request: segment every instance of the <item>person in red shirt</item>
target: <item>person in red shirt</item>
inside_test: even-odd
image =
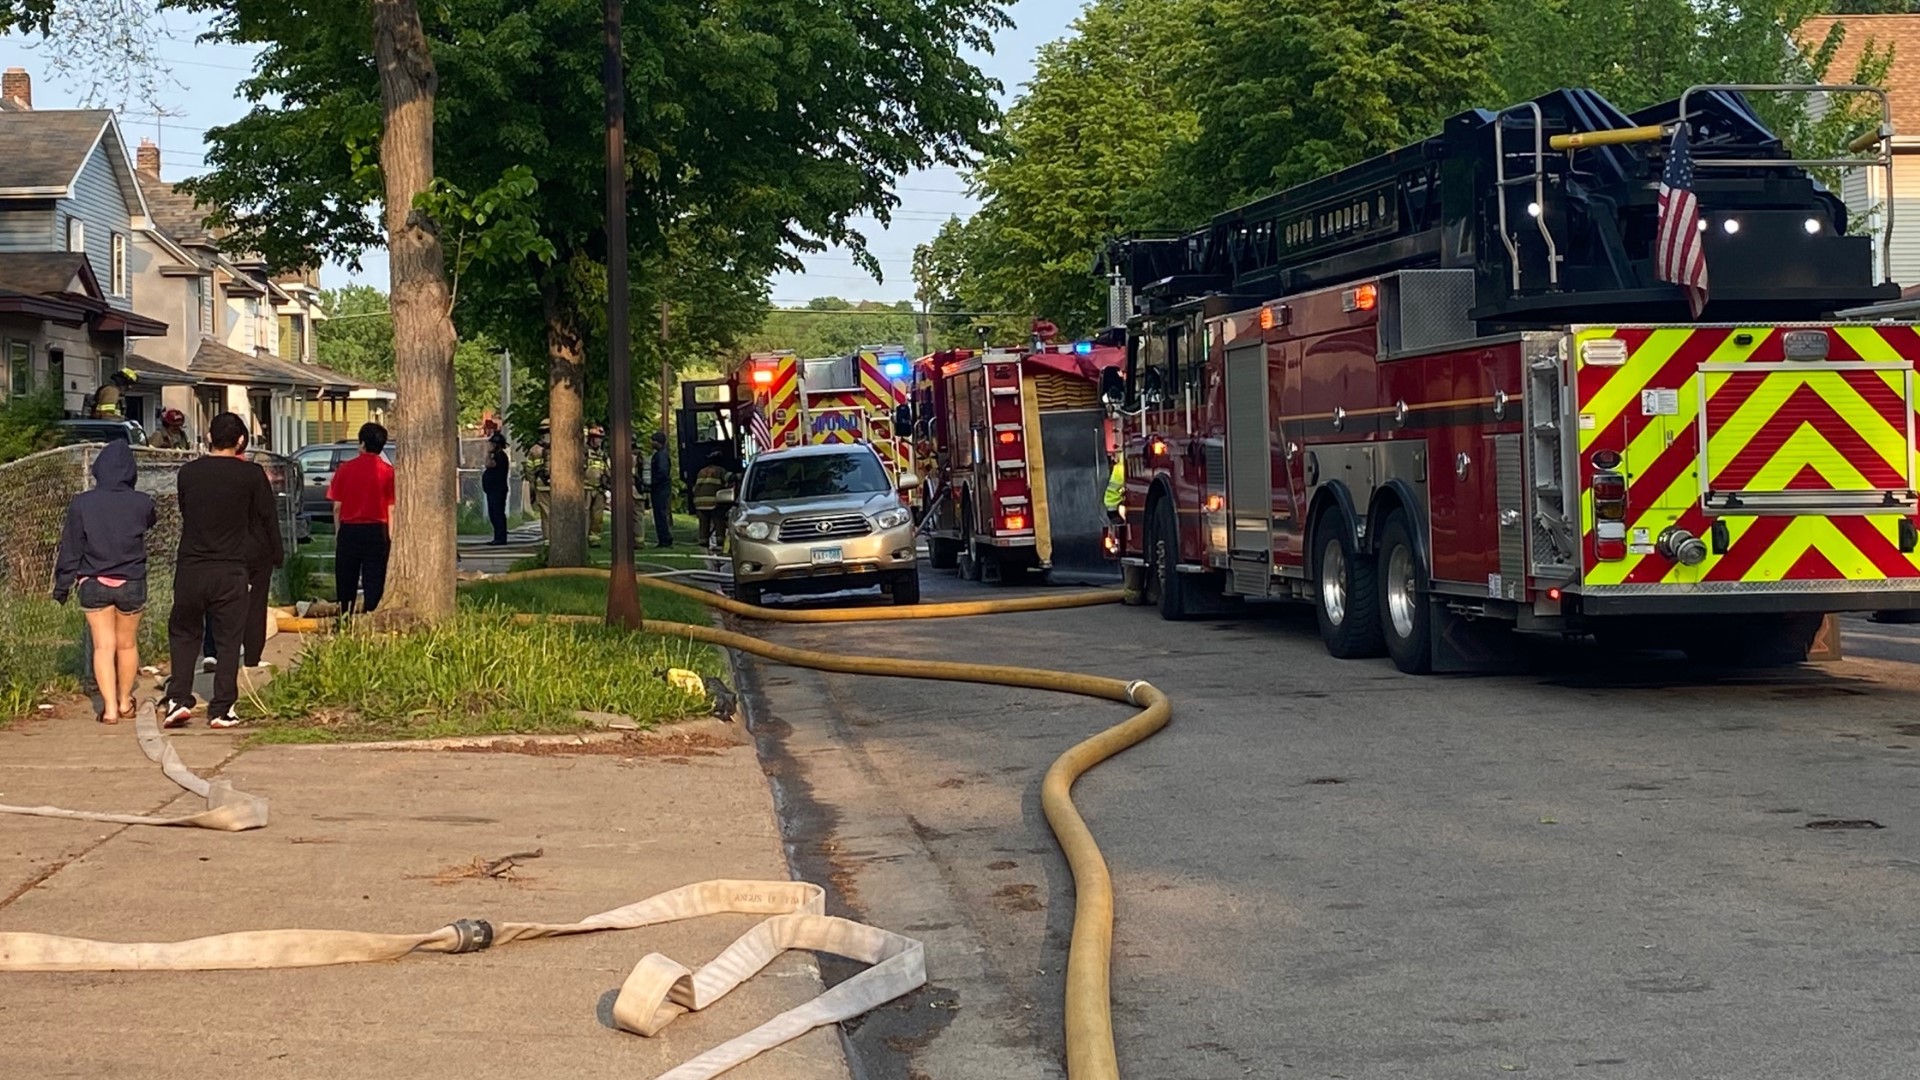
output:
[[[333,503],[336,532],[335,572],[336,594],[343,611],[374,612],[383,594],[390,551],[389,522],[395,499],[395,469],[381,456],[389,436],[384,426],[367,422],[357,433],[362,454],[338,466],[327,489],[327,498]],[[364,604],[356,609],[355,601],[364,589]]]

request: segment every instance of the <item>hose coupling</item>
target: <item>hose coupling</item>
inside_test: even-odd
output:
[[[450,951],[455,954],[484,951],[494,943],[494,929],[488,921],[476,919],[459,919],[449,926],[456,933],[456,943]]]
[[[1127,684],[1126,690],[1130,704],[1137,706],[1142,705],[1139,692],[1142,688],[1147,688],[1151,685],[1144,680],[1133,680]]]
[[[1656,542],[1656,549],[1662,556],[1686,566],[1696,566],[1704,561],[1708,553],[1705,543],[1686,529],[1675,527],[1670,527],[1662,531]]]

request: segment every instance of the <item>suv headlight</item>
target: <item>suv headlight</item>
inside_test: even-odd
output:
[[[882,529],[890,529],[905,525],[911,520],[911,512],[905,508],[891,508],[878,513],[874,518],[875,524]]]
[[[764,541],[770,539],[773,534],[772,525],[763,521],[751,521],[740,526],[739,530],[743,536],[750,540],[757,541]]]

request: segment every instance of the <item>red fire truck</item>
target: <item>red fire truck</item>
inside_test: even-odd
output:
[[[1873,237],[1849,235],[1847,208],[1807,171],[1840,163],[1795,161],[1756,117],[1747,97],[1763,87],[1705,87],[1629,116],[1589,91],[1562,91],[1501,111],[1460,114],[1436,137],[1225,213],[1189,236],[1116,240],[1101,262],[1129,316],[1126,363],[1103,375],[1103,396],[1125,425],[1128,524],[1119,540],[1129,581],[1169,619],[1228,610],[1248,600],[1311,600],[1326,648],[1342,659],[1387,653],[1406,672],[1500,669],[1515,660],[1515,630],[1610,637],[1630,645],[1682,649],[1704,663],[1773,663],[1803,660],[1829,612],[1920,608],[1913,385],[1920,331],[1908,324],[1848,322],[1835,313],[1899,295],[1873,257]],[[1661,224],[1660,186],[1673,154],[1690,154],[1698,216],[1683,238],[1703,244],[1710,284],[1703,313],[1654,267]],[[1846,165],[1888,169],[1890,124],[1885,124]]]
[[[1080,342],[1019,348],[945,351],[919,359],[914,369],[915,427],[928,499],[924,524],[933,568],[958,570],[965,579],[999,581],[1026,571],[1046,575],[1055,569],[1109,574],[1112,565],[1101,546],[1105,521],[1103,501],[1113,429],[1101,406],[1096,387],[1101,369],[1123,360],[1122,349]]]

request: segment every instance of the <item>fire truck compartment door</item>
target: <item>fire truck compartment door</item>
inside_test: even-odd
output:
[[[1266,345],[1257,342],[1225,352],[1227,495],[1229,511],[1229,545],[1232,552],[1270,556],[1273,544],[1272,522],[1273,484]]]
[[[1698,494],[1704,511],[1725,514],[1913,513],[1915,506],[1913,371],[1910,361],[1783,362],[1707,363],[1700,366],[1696,405],[1699,430]]]
[[[1045,496],[1052,541],[1051,560],[1054,571],[1112,577],[1116,566],[1103,552],[1101,540],[1106,521],[1103,497],[1110,472],[1105,462],[1104,413],[1097,408],[1051,411],[1039,413],[1041,447],[1046,467]]]

